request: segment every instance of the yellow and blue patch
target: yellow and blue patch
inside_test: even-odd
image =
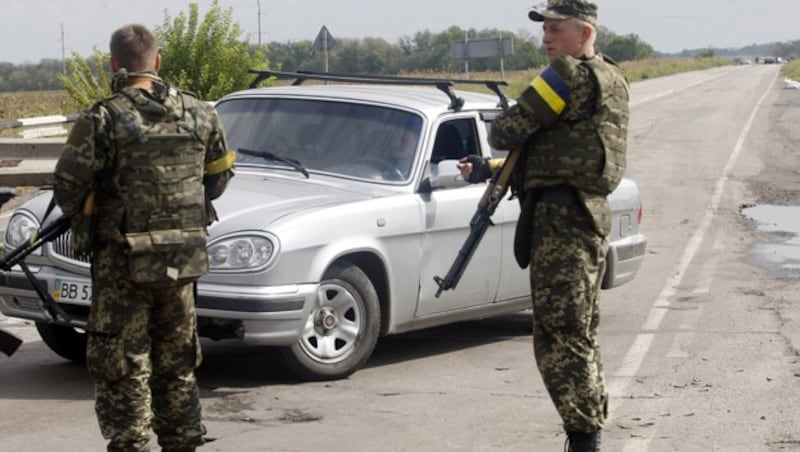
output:
[[[529,88],[525,90],[519,100],[523,105],[537,114],[545,125],[549,125],[555,122],[565,109],[571,93],[570,87],[557,71],[552,66],[548,66],[532,81]]]

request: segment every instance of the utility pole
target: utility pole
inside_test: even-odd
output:
[[[63,22],[60,23],[61,35],[61,48],[62,70],[62,74],[66,75],[66,71],[65,50],[65,38]]]
[[[468,31],[465,31],[464,43],[465,49],[465,64],[464,68],[465,70],[465,74],[469,75],[469,40]]]
[[[258,12],[257,18],[258,22],[258,47],[260,48],[262,43],[261,40],[261,4],[260,0],[257,0]]]

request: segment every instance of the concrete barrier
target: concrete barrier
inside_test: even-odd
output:
[[[40,186],[52,184],[52,175],[58,157],[64,145],[65,138],[0,138],[0,186]]]
[[[60,154],[66,140],[66,137],[54,138],[6,138],[0,137],[0,159],[13,158],[51,158],[56,159]]]

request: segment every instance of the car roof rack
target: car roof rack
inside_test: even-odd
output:
[[[254,88],[262,81],[272,77],[283,80],[294,80],[293,85],[299,85],[308,80],[314,80],[355,83],[372,84],[422,86],[434,86],[447,95],[451,102],[449,108],[458,111],[463,107],[464,100],[456,95],[453,90],[454,84],[484,85],[498,96],[500,100],[500,106],[506,110],[508,106],[508,99],[499,87],[508,85],[506,81],[428,78],[375,75],[367,75],[306,71],[298,71],[294,72],[250,69],[248,73],[258,74],[249,87]]]

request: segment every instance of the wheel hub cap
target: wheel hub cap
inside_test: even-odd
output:
[[[333,310],[329,308],[322,308],[319,312],[317,319],[316,324],[318,328],[322,334],[327,334],[338,326],[339,321]]]

